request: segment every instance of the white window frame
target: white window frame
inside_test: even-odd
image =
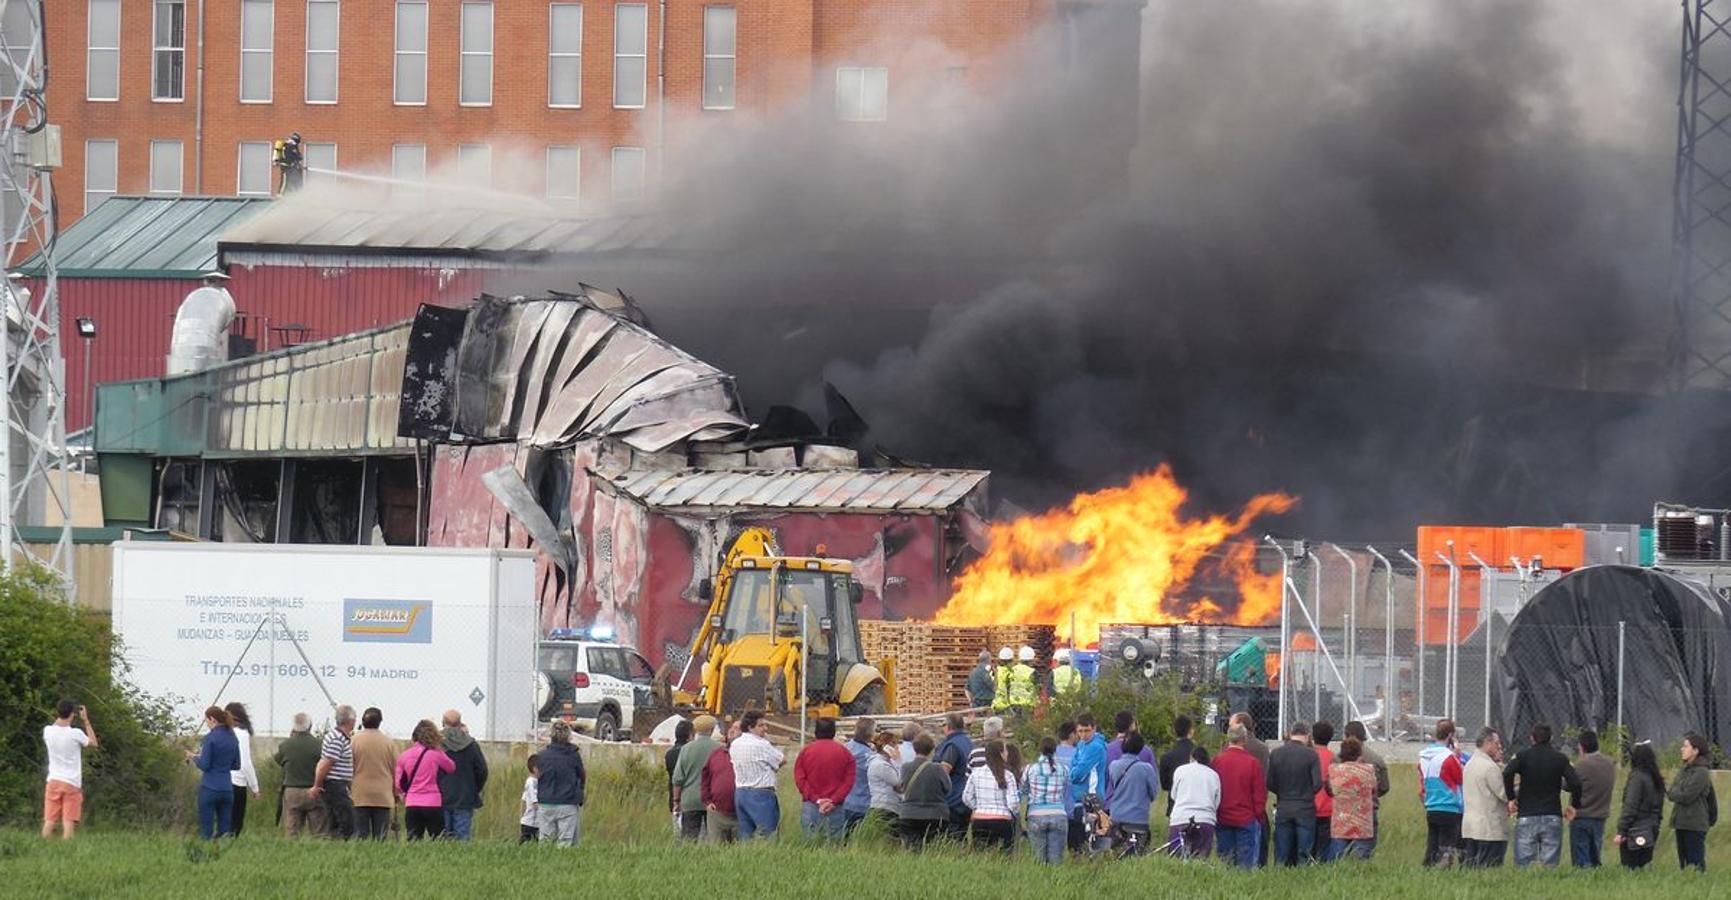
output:
[[[456,156],[456,165],[458,177],[466,179],[470,174],[468,167],[473,165],[479,167],[474,161],[465,161],[465,154],[478,154],[483,155],[486,163],[484,170],[478,172],[482,177],[481,187],[491,187],[493,179],[493,157],[491,144],[486,143],[463,143],[458,145]]]
[[[185,181],[185,152],[184,143],[177,139],[154,139],[150,141],[148,181],[148,193],[157,196],[178,196],[184,193]],[[159,147],[166,148],[172,145],[175,156],[175,166],[176,184],[172,189],[161,187],[156,183],[157,167],[156,155]]]
[[[836,100],[835,109],[837,120],[847,122],[878,122],[887,121],[889,92],[889,80],[887,67],[879,66],[838,66],[836,70],[835,83]],[[858,86],[859,95],[856,99],[856,107],[864,109],[865,72],[882,71],[884,75],[884,115],[876,117],[863,116],[851,117],[842,115],[843,78],[849,73],[856,73],[859,80]]]
[[[341,0],[308,0],[305,25],[305,63],[303,75],[303,101],[310,105],[335,105],[340,99]],[[337,25],[333,46],[328,50],[321,49],[315,50],[312,45],[312,14],[315,7],[328,7],[335,10]],[[314,100],[311,95],[311,74],[314,57],[330,57],[332,68],[332,97],[327,100]]]
[[[240,63],[238,67],[237,80],[239,103],[253,105],[270,104],[274,98],[274,32],[275,0],[240,0]],[[267,60],[263,99],[247,99],[246,61],[249,56],[265,56]],[[269,34],[264,48],[246,47],[248,9],[258,10],[261,6],[265,7]]]
[[[427,106],[428,88],[429,74],[428,69],[431,23],[430,3],[425,0],[395,0],[392,8],[394,40],[393,47],[393,106]],[[401,86],[397,81],[399,57],[406,56],[418,55],[422,58],[420,94],[420,101],[401,101]],[[402,50],[402,37],[399,27],[399,10],[405,6],[419,6],[422,10],[423,25],[422,46],[420,50]]]
[[[331,147],[329,166],[330,170],[338,170],[338,142],[307,142],[303,147],[303,162],[309,168],[327,168],[323,166],[315,166],[313,159],[313,147]],[[307,172],[305,177],[309,183],[316,179],[330,177]]]
[[[544,161],[544,182],[546,199],[574,204],[580,203],[582,190],[582,151],[579,145],[554,145],[547,148]],[[554,159],[555,151],[568,151],[575,155],[576,176],[575,181],[576,193],[571,195],[554,194]]]
[[[83,214],[87,215],[105,200],[118,194],[118,185],[119,142],[115,139],[86,139],[85,144],[84,173],[83,187],[84,191],[84,203]],[[90,187],[91,183],[90,148],[94,145],[106,145],[112,149],[111,160],[113,164],[107,174],[108,189],[98,189],[94,190]],[[101,195],[101,199],[92,204],[91,200],[92,195]]]
[[[704,5],[703,52],[703,87],[701,108],[707,110],[732,110],[737,108],[737,58],[738,24],[737,7],[729,4]],[[734,101],[726,105],[712,105],[710,101],[709,62],[713,60],[730,60],[733,64],[730,93]],[[712,10],[717,11],[725,10],[733,15],[734,43],[733,51],[729,53],[713,53],[710,44],[709,15]]]
[[[275,183],[274,160],[274,149],[270,141],[239,141],[237,145],[236,188],[234,195],[244,197],[270,197],[274,195]],[[265,163],[265,189],[262,193],[255,191],[250,192],[242,190],[245,154],[248,147],[263,147]]]
[[[582,107],[583,82],[582,71],[583,22],[584,16],[583,4],[579,2],[550,2],[549,6],[548,33],[548,73],[547,104],[549,108],[578,109]],[[576,103],[553,103],[553,63],[554,59],[574,59],[578,75]],[[553,50],[554,21],[556,10],[562,7],[575,8],[577,18],[577,27],[578,49],[574,52]]]
[[[152,28],[152,50],[150,76],[152,102],[169,103],[184,103],[186,92],[186,0],[151,0]],[[158,56],[164,53],[178,53],[181,61],[178,97],[162,97],[157,94],[157,74]],[[158,33],[159,18],[158,7],[165,4],[180,6],[182,14],[182,23],[181,44],[177,46],[169,46],[162,44],[163,36]]]
[[[610,184],[610,199],[615,208],[627,204],[637,204],[643,202],[648,192],[647,181],[648,177],[647,154],[645,148],[634,146],[614,146],[611,151]],[[621,197],[619,190],[620,159],[622,155],[637,157],[640,161],[639,170],[641,174],[637,195],[631,197]]]
[[[614,41],[613,90],[613,107],[617,109],[643,109],[647,107],[648,45],[648,28],[649,22],[648,7],[647,3],[615,3],[613,37]],[[635,8],[641,10],[643,15],[643,53],[622,53],[619,48],[619,39],[621,32],[619,11],[625,8]],[[643,63],[643,75],[641,89],[642,102],[635,104],[621,104],[620,99],[620,62],[625,59],[641,59]]]
[[[427,179],[427,145],[423,143],[396,143],[392,145],[391,158],[391,178],[395,180],[423,182]],[[416,178],[404,178],[398,171],[397,158],[399,151],[411,149],[419,150],[420,158],[420,175]]]
[[[113,0],[115,46],[98,46],[92,34],[92,27],[96,21],[95,6],[96,0],[86,0],[87,21],[86,100],[96,102],[117,102],[119,98],[121,77],[120,62],[121,18],[121,0]],[[92,91],[93,82],[92,77],[93,62],[98,54],[112,54],[114,61],[114,71],[113,96],[95,96]],[[154,4],[152,10],[154,16]]]
[[[493,0],[464,0],[459,7],[459,57],[458,90],[459,105],[465,107],[489,107],[493,105],[494,87],[494,54],[497,20]],[[469,7],[484,7],[487,11],[489,20],[487,49],[483,52],[463,49],[467,42],[467,12]],[[487,95],[485,101],[463,100],[463,94],[466,81],[465,70],[472,60],[478,63],[480,57],[484,57],[487,73]]]

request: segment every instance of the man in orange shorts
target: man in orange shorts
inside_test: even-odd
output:
[[[56,820],[62,823],[63,838],[72,839],[82,811],[82,749],[98,747],[98,740],[86,709],[70,700],[61,700],[57,707],[57,718],[53,724],[44,727],[43,736],[49,763],[44,796],[44,811],[43,838],[51,838]],[[82,721],[82,728],[71,727],[74,714]]]

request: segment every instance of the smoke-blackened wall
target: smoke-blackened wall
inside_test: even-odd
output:
[[[1708,482],[1690,449],[1731,420],[1718,401],[1692,401],[1687,410],[1639,394],[1660,385],[1670,319],[1666,288],[1676,15],[1668,8],[1506,0],[1251,0],[1239,3],[1156,3],[1116,20],[1117,34],[1139,21],[1137,78],[1097,31],[1063,20],[1018,48],[1017,77],[977,97],[934,83],[920,108],[892,108],[887,122],[839,128],[823,110],[741,136],[689,127],[672,154],[663,208],[682,230],[670,265],[585,268],[585,279],[632,290],[667,337],[736,375],[754,406],[793,401],[821,413],[821,381],[836,383],[873,427],[868,439],[910,459],[994,467],[996,493],[1033,506],[1170,461],[1203,503],[1223,506],[1269,488],[1303,495],[1293,527],[1375,539],[1402,538],[1415,521],[1625,518],[1640,516],[1654,497],[1731,493],[1731,482]],[[1125,122],[1134,129],[1127,155],[1109,150]]]

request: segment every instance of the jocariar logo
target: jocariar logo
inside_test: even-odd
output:
[[[349,642],[431,643],[433,611],[431,601],[405,600],[344,599],[343,641]]]

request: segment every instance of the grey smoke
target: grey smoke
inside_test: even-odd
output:
[[[582,278],[633,292],[668,338],[739,377],[748,404],[794,403],[821,414],[821,381],[835,382],[872,426],[871,440],[910,459],[994,468],[999,494],[1036,507],[1170,461],[1204,505],[1223,506],[1272,488],[1304,495],[1290,528],[1371,539],[1407,538],[1415,521],[1638,519],[1655,497],[1731,493],[1688,450],[1731,420],[1718,402],[1656,400],[1671,322],[1666,292],[1677,11],[1654,5],[1478,0],[1252,0],[1231,4],[1155,1],[1143,12],[1139,75],[1088,52],[1067,63],[1057,34],[1015,50],[1014,79],[989,100],[950,96],[942,83],[895,94],[889,123],[838,128],[822,108],[766,128],[685,130],[662,206],[679,235],[649,261],[583,267]],[[908,102],[944,109],[941,125],[909,125]]]

